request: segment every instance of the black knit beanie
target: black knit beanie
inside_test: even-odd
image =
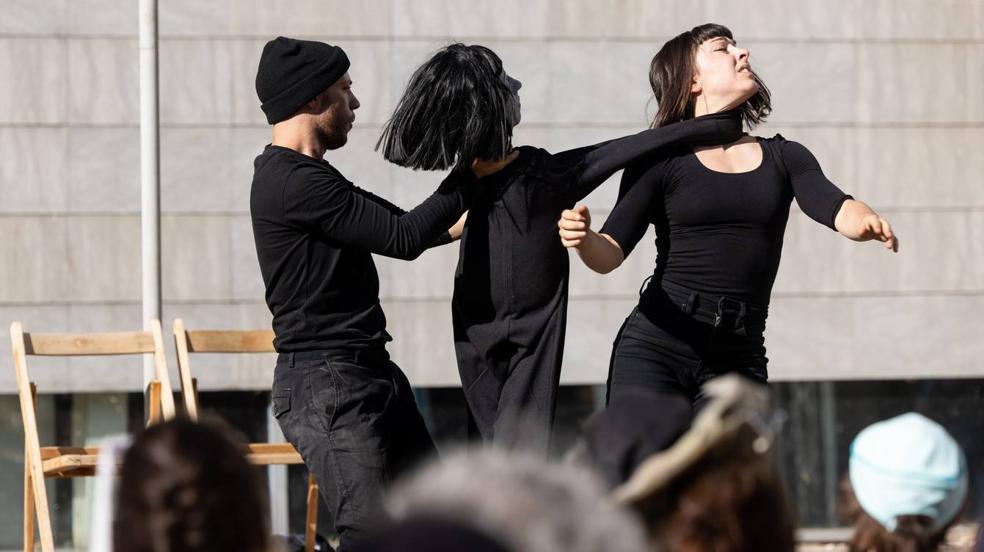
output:
[[[308,102],[328,88],[348,70],[350,63],[342,48],[315,41],[299,40],[280,36],[266,44],[262,52],[256,77],[256,91],[269,124],[274,124],[290,117]]]

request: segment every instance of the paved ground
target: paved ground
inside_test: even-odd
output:
[[[965,524],[953,527],[947,536],[946,542],[941,552],[971,552],[973,549],[978,528],[977,524]],[[798,552],[846,552],[848,549],[846,545],[841,543],[811,543],[798,546]]]

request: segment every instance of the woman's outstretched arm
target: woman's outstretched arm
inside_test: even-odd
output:
[[[604,274],[610,272],[619,266],[624,260],[624,255],[622,249],[616,241],[606,234],[600,234],[590,229],[590,213],[587,207],[582,204],[572,209],[564,210],[558,222],[559,232],[562,244],[569,248],[575,248],[584,264],[596,272]]]
[[[850,199],[844,201],[834,220],[835,229],[844,236],[855,241],[864,241],[877,240],[885,243],[885,247],[894,252],[898,252],[898,240],[893,231],[889,222],[881,217],[862,201]]]
[[[898,252],[898,241],[888,221],[878,215],[865,203],[845,194],[825,177],[815,157],[803,146],[797,142],[782,141],[782,157],[788,171],[793,191],[798,203],[805,213],[815,220],[830,227],[849,239],[860,241],[878,240],[884,243],[887,249]]]

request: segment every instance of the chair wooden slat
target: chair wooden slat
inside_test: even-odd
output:
[[[43,470],[45,474],[62,473],[76,470],[82,468],[95,468],[98,463],[98,454],[69,454],[51,458],[42,462]]]
[[[252,443],[247,446],[247,458],[252,464],[261,465],[280,465],[303,464],[303,460],[300,455],[294,447],[288,443]]]
[[[150,353],[154,352],[154,338],[150,331],[138,331],[136,332],[83,333],[24,333],[25,351],[26,355],[55,356],[116,355]]]
[[[274,334],[272,330],[229,331],[197,330],[186,332],[189,352],[203,353],[207,352],[214,353],[251,353],[274,352],[273,342]]]
[[[50,446],[48,447],[40,447],[40,453],[41,459],[44,461],[60,456],[71,455],[90,455],[97,456],[99,452],[99,447],[84,447],[62,446]]]

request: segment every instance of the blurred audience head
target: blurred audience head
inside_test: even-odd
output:
[[[629,479],[616,488],[613,495],[617,502],[631,507],[641,515],[655,550],[696,552],[793,551],[795,544],[793,516],[772,458],[773,431],[768,422],[768,397],[764,388],[735,376],[726,376],[712,381],[704,388],[713,398],[694,420],[692,426],[680,437],[640,463]]]
[[[860,432],[851,444],[848,476],[842,485],[842,511],[854,527],[851,545],[851,551],[892,552],[898,551],[917,552],[938,550],[948,528],[956,522],[966,502],[968,487],[968,476],[965,457],[960,447],[943,427],[920,414],[908,413],[869,426]]]
[[[387,510],[398,524],[422,517],[441,520],[492,539],[505,550],[516,552],[638,552],[648,549],[642,528],[630,513],[606,501],[604,486],[593,472],[579,466],[546,461],[539,455],[490,449],[461,451],[444,457],[443,461],[425,467],[408,479],[398,483],[387,499]]]
[[[411,515],[399,521],[385,523],[364,542],[360,542],[355,551],[356,552],[514,552],[497,539],[469,524],[439,516]]]
[[[114,549],[118,552],[179,552],[233,550],[243,552],[262,552],[271,549],[262,490],[256,473],[246,460],[242,448],[227,436],[228,432],[216,425],[196,423],[186,419],[176,419],[149,428],[138,435],[125,455],[121,472],[120,491],[114,528]]]

